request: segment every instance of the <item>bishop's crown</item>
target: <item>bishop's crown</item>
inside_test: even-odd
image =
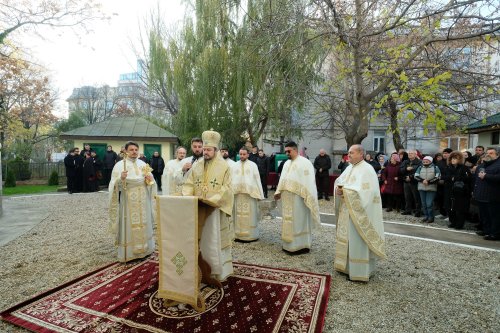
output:
[[[218,148],[221,139],[221,135],[217,132],[212,129],[203,132],[202,135],[203,146],[212,147]]]

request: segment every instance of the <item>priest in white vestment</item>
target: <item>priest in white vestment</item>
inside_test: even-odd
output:
[[[244,147],[239,150],[240,160],[233,165],[232,172],[232,186],[234,194],[234,204],[233,215],[235,239],[248,242],[257,240],[259,236],[258,224],[261,217],[259,206],[259,201],[264,199],[263,191],[258,168],[256,164],[248,159],[249,155],[249,149]]]
[[[203,156],[203,143],[202,139],[198,137],[191,138],[191,150],[193,155],[184,158],[180,163],[182,165],[181,172],[175,174],[175,181],[181,188],[188,176],[189,172],[193,166],[198,160],[202,160]]]
[[[220,150],[220,154],[221,156],[226,162],[231,169],[235,164],[236,162],[229,158],[229,152],[227,147],[222,147]]]
[[[195,196],[210,208],[203,213],[206,218],[200,218],[200,248],[202,257],[210,266],[211,272],[217,280],[224,281],[233,271],[231,250],[232,246],[231,232],[229,218],[232,214],[234,197],[231,184],[231,171],[227,164],[217,152],[220,140],[220,134],[211,130],[203,132],[202,136],[203,144],[203,158],[194,163],[188,174],[183,186],[182,192],[183,196]]]
[[[153,237],[153,216],[152,201],[153,197],[156,193],[156,185],[149,165],[138,159],[138,153],[139,147],[137,143],[129,142],[125,145],[126,157],[120,161],[116,163],[112,171],[111,180],[109,186],[109,201],[110,231],[115,237],[115,244],[117,248],[118,261],[125,262],[144,257],[152,253],[155,249],[155,241]]]
[[[336,214],[337,218],[336,235],[337,239],[334,266],[334,270],[347,274],[350,280],[357,281],[369,281],[370,276],[375,268],[377,258],[386,258],[385,247],[384,228],[382,220],[382,207],[378,179],[373,167],[364,160],[364,148],[360,145],[352,145],[348,152],[350,164],[335,182],[335,201],[340,200]]]
[[[162,177],[162,195],[182,195],[182,185],[184,183],[179,180],[183,179],[182,165],[183,167],[183,161],[186,156],[186,149],[180,145],[176,150],[176,158],[171,160],[167,162]]]
[[[282,199],[282,247],[284,251],[290,254],[295,254],[308,253],[312,245],[312,228],[320,225],[320,219],[314,168],[311,162],[307,159],[299,155],[296,142],[288,142],[285,147],[285,153],[289,156],[289,160],[285,162],[277,188],[274,197],[277,200]]]

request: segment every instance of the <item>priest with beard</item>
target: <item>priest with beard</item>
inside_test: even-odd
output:
[[[337,219],[336,235],[337,239],[336,250],[334,261],[334,270],[348,275],[349,280],[367,282],[375,268],[377,258],[386,258],[385,247],[384,228],[382,220],[382,207],[377,174],[372,166],[364,160],[364,150],[361,145],[357,144],[350,147],[348,154],[350,164],[335,182],[335,201],[340,200],[336,213]]]
[[[149,165],[138,159],[138,154],[139,147],[137,143],[130,141],[125,144],[125,157],[114,165],[109,186],[109,205],[110,231],[115,237],[118,261],[125,262],[146,257],[155,250],[155,241],[153,237],[153,216],[152,201],[156,191],[156,185]]]
[[[200,245],[201,253],[210,266],[212,273],[218,281],[224,281],[227,277],[233,273],[231,246],[231,232],[229,222],[229,218],[232,214],[234,198],[231,183],[231,171],[226,162],[217,153],[218,147],[220,140],[220,134],[212,130],[203,132],[202,136],[203,144],[203,158],[194,163],[184,183],[182,190],[183,196],[197,196],[201,202],[208,206],[205,216],[209,217],[213,212],[216,216],[214,224],[219,228],[220,238],[218,244],[214,245],[212,240],[208,240],[209,246],[205,247],[203,241]],[[204,218],[200,218],[199,221],[201,233],[200,237],[203,238],[203,233],[206,233],[208,228],[205,224]]]
[[[264,199],[264,196],[257,165],[253,162],[249,160],[249,151],[247,147],[242,147],[239,152],[240,160],[233,165],[232,172],[232,186],[234,194],[234,211],[233,215],[235,239],[244,242],[250,242],[258,240],[259,236],[258,222],[260,218],[259,201]]]
[[[180,145],[176,150],[176,158],[171,160],[166,163],[164,171],[162,177],[162,185],[163,183],[162,194],[165,195],[182,195],[182,182],[179,180],[183,180],[183,170],[182,172],[183,161],[186,156],[186,149]]]
[[[225,146],[220,149],[220,154],[222,157],[226,162],[231,169],[235,164],[236,162],[229,158],[229,153],[228,148],[229,147]]]
[[[299,155],[298,150],[298,145],[294,142],[290,142],[285,145],[285,152],[289,158],[284,165],[276,191],[274,195],[275,200],[282,199],[282,248],[288,254],[297,254],[308,253],[312,245],[312,230],[314,226],[319,226],[320,222],[318,201],[314,167],[308,159]]]

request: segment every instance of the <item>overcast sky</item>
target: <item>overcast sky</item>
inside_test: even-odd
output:
[[[115,87],[120,74],[136,71],[136,57],[131,45],[131,41],[137,42],[141,23],[151,10],[157,7],[157,0],[101,0],[104,11],[112,18],[107,22],[97,22],[90,25],[93,31],[87,34],[81,31],[77,37],[70,29],[60,28],[55,29],[45,28],[38,28],[38,32],[47,37],[43,39],[32,34],[23,34],[22,41],[23,45],[28,48],[35,61],[46,67],[51,75],[53,84],[58,89],[60,94],[56,112],[56,116],[66,116],[67,106],[65,99],[69,97],[73,89],[85,85],[98,85],[107,84]],[[184,7],[179,0],[161,0],[161,11],[170,25],[178,24],[182,18]]]

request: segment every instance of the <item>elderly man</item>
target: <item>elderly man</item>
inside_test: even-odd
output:
[[[318,199],[323,199],[329,201],[329,189],[330,185],[329,170],[331,167],[331,162],[330,158],[326,153],[325,149],[320,149],[319,155],[315,159],[314,163],[314,167],[316,170],[316,179],[318,186]]]
[[[110,225],[110,230],[116,237],[115,244],[117,247],[118,257],[118,261],[125,262],[144,257],[152,253],[155,249],[155,242],[153,236],[153,222],[152,199],[156,192],[156,185],[152,173],[152,169],[145,163],[138,159],[138,153],[139,147],[137,143],[133,142],[129,142],[125,145],[126,157],[114,165],[109,186],[109,193],[110,203],[109,207]]]
[[[334,270],[347,274],[350,280],[357,281],[368,281],[375,268],[377,258],[385,258],[385,248],[384,229],[382,219],[382,207],[378,179],[373,167],[364,160],[364,148],[360,145],[352,145],[348,152],[350,164],[335,182],[335,194],[341,199],[336,213],[338,217],[336,231],[337,240],[334,266]]]
[[[500,240],[500,211],[498,208],[500,205],[500,162],[498,150],[495,148],[487,148],[486,155],[483,157],[482,162],[477,168],[475,172],[475,179],[473,196],[477,203],[480,211],[480,219],[482,227],[482,231],[477,234],[484,236],[484,240]]]
[[[182,163],[186,155],[186,149],[180,145],[176,150],[176,158],[171,160],[166,163],[162,178],[163,189],[162,190],[163,195],[181,195],[182,189],[182,183],[183,175],[182,168],[183,164]]]
[[[400,170],[404,183],[405,210],[402,213],[402,215],[412,215],[413,212],[415,217],[420,217],[422,212],[422,207],[418,190],[418,182],[415,180],[414,175],[418,167],[422,164],[421,160],[417,156],[416,150],[408,150],[408,160],[403,161],[400,166]]]
[[[234,202],[234,223],[235,239],[246,242],[256,241],[259,237],[258,223],[260,216],[258,201],[264,199],[263,189],[261,185],[258,167],[255,163],[249,160],[249,151],[247,147],[242,147],[239,152],[240,160],[236,162],[232,170],[232,186],[235,197]]]
[[[289,158],[284,165],[274,197],[276,201],[282,198],[282,248],[288,254],[297,254],[308,253],[312,245],[312,233],[313,225],[320,226],[319,210],[314,172],[314,168],[311,162],[304,157],[299,156],[297,144],[294,142],[290,142],[285,145],[285,152]]]

